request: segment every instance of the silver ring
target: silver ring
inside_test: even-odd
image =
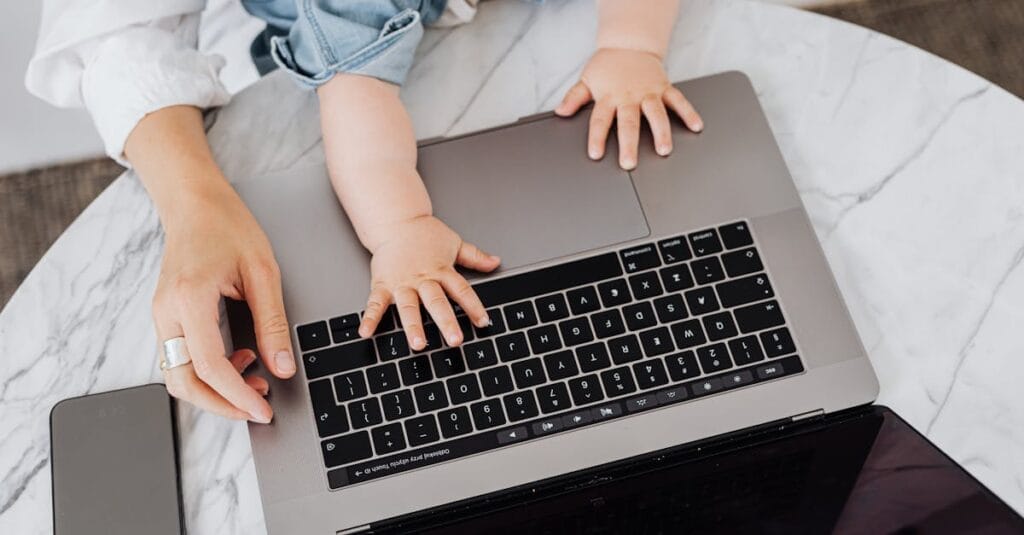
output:
[[[184,337],[176,337],[163,342],[163,355],[160,361],[160,366],[161,370],[167,370],[188,364],[192,361],[186,345]]]

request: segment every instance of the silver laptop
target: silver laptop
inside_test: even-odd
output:
[[[701,112],[708,128],[699,135],[674,127],[675,153],[663,159],[642,138],[639,168],[629,173],[618,169],[614,150],[599,163],[585,157],[587,113],[566,120],[546,113],[482,132],[420,143],[419,167],[438,216],[472,242],[504,258],[498,272],[472,280],[494,323],[488,329],[474,329],[463,319],[466,343],[449,348],[429,325],[427,350],[411,353],[393,316],[371,340],[359,339],[354,331],[369,288],[368,258],[336,200],[323,167],[299,169],[245,183],[238,190],[268,234],[282,270],[286,308],[303,365],[291,381],[279,381],[270,376],[274,424],[249,426],[266,521],[270,533],[355,533],[457,503],[464,504],[739,430],[809,418],[873,402],[879,386],[748,78],[731,72],[677,84]],[[229,307],[237,345],[247,340],[244,306]]]

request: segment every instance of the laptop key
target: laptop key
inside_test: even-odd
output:
[[[722,245],[715,229],[707,229],[702,231],[696,232],[689,235],[689,241],[693,252],[697,257],[705,256],[717,253],[722,250]]]
[[[606,308],[615,307],[629,302],[632,300],[627,281],[623,279],[615,279],[598,285],[598,290],[602,304]]]
[[[747,365],[764,359],[765,357],[756,336],[752,335],[734,339],[728,342],[729,351],[736,365],[741,366]]]
[[[334,343],[338,344],[360,339],[357,328],[350,328],[348,329],[341,329],[335,330],[333,328],[331,332]]]
[[[404,332],[393,332],[395,333],[386,334],[375,337],[376,346],[382,361],[393,360],[409,355],[409,349],[406,336]]]
[[[386,363],[381,365],[375,366],[367,369],[366,376],[371,393],[376,394],[401,387],[397,366],[393,363]]]
[[[703,370],[707,374],[714,373],[728,369],[732,367],[725,344],[718,343],[696,349],[697,356]]]
[[[383,395],[381,401],[385,418],[390,421],[407,417],[415,414],[414,398],[410,389],[403,390]]]
[[[685,237],[674,238],[663,240],[658,243],[658,247],[662,258],[665,264],[672,264],[685,261],[693,257]]]
[[[609,355],[604,343],[599,342],[582,346],[576,348],[576,355],[578,359],[580,368],[584,373],[588,373],[612,366]]]
[[[688,316],[683,298],[680,294],[673,294],[656,299],[653,303],[657,317],[661,323],[670,323],[684,319]]]
[[[689,268],[686,264],[677,264],[679,265],[669,266],[662,269],[659,272],[664,287],[666,291],[673,292],[684,290],[692,287],[696,284]]]
[[[335,389],[338,401],[342,403],[364,397],[368,394],[367,385],[362,370],[352,372],[336,376],[333,379]]]
[[[531,427],[535,436],[540,436],[556,432],[562,429],[563,426],[561,417],[554,417],[552,418],[533,423]]]
[[[643,358],[640,343],[635,334],[628,334],[621,337],[615,338],[608,341],[609,352],[613,361],[617,364],[622,364],[638,360]]]
[[[733,310],[739,329],[744,333],[763,330],[772,327],[782,325],[784,321],[781,311],[777,302],[773,300],[739,308]]]
[[[735,324],[730,313],[727,311],[702,317],[702,321],[708,340],[715,341],[735,336],[737,332]]]
[[[484,430],[503,425],[507,422],[499,399],[490,399],[476,403],[470,406],[475,426],[479,430]]]
[[[609,337],[619,335],[625,332],[625,326],[620,312],[616,308],[595,313],[590,317],[595,335],[600,339]]]
[[[528,438],[526,427],[518,427],[516,428],[502,431],[497,434],[497,438],[499,445],[503,445],[523,440]]]
[[[598,310],[600,306],[597,294],[593,286],[588,286],[570,291],[567,294],[569,305],[571,310],[574,315],[580,315],[589,313]]]
[[[363,400],[352,402],[348,406],[351,423],[353,429],[359,429],[379,424],[383,421],[380,404],[377,398],[371,397]]]
[[[659,404],[656,396],[652,394],[649,394],[628,399],[626,402],[626,407],[628,412],[638,412],[656,407]]]
[[[310,383],[309,387],[315,419],[319,436],[324,437],[340,434],[349,431],[348,419],[344,407],[337,405],[330,379],[321,379]]]
[[[626,323],[629,329],[634,331],[648,328],[654,326],[657,322],[653,308],[651,303],[646,301],[627,306],[623,308]]]
[[[503,400],[507,415],[510,422],[514,422],[523,420],[537,416],[539,414],[537,404],[534,395],[532,391],[522,391],[504,396]]]
[[[665,357],[665,363],[672,381],[677,382],[701,376],[696,357],[693,351],[685,351],[683,352]]]
[[[549,323],[569,317],[569,310],[565,298],[562,294],[554,294],[549,296],[538,298],[536,301],[536,306],[539,317],[542,322]]]
[[[758,253],[754,246],[744,249],[723,254],[721,258],[726,272],[731,277],[736,277],[764,270],[763,265]]]
[[[536,393],[541,411],[546,414],[565,410],[571,407],[571,402],[568,390],[564,383],[557,383],[546,385],[537,388]]]
[[[529,301],[522,302],[508,305],[503,308],[506,324],[510,330],[517,330],[526,328],[537,324],[537,317],[534,308],[533,303]]]
[[[534,354],[542,354],[557,350],[562,347],[561,340],[559,339],[558,330],[555,325],[542,325],[527,331],[531,349]]]
[[[474,339],[474,327],[469,317],[465,315],[459,315],[457,319],[463,338],[463,343],[468,342]]]
[[[695,319],[675,323],[670,326],[676,345],[680,349],[684,349],[700,345],[706,342],[706,338],[700,321]]]
[[[543,357],[548,377],[552,380],[558,380],[563,379],[577,375],[579,372],[573,352],[570,350],[565,350],[546,355]]]
[[[632,292],[636,299],[648,299],[661,295],[664,291],[662,287],[657,273],[653,271],[630,276],[629,281]]]
[[[376,363],[377,361],[373,343],[367,339],[327,348],[303,355],[303,363],[306,373],[307,379],[312,379],[362,368]]]
[[[447,383],[450,399],[453,404],[459,405],[480,399],[482,396],[476,375],[472,374],[467,374],[449,379]]]
[[[627,273],[633,273],[660,266],[661,262],[654,244],[646,244],[620,251],[620,255],[621,259]]]
[[[383,455],[395,452],[406,448],[405,438],[402,425],[398,422],[377,427],[371,430],[371,435],[375,451],[377,455]]]
[[[488,396],[494,396],[512,391],[514,387],[512,377],[509,369],[505,366],[500,366],[480,371],[479,376],[484,394]]]
[[[492,340],[484,340],[476,342],[470,343],[463,346],[464,355],[470,370],[476,370],[497,364],[498,359],[494,344]]]
[[[296,330],[299,341],[300,348],[304,351],[308,351],[325,347],[331,344],[326,322],[320,321],[314,323],[298,326]]]
[[[741,370],[736,372],[729,374],[722,378],[724,388],[733,388],[752,383],[754,380],[752,373],[748,370]]]
[[[451,438],[470,433],[473,431],[469,410],[465,407],[457,407],[439,412],[437,416],[441,433],[445,439]]]
[[[414,390],[414,394],[417,406],[420,412],[431,412],[449,405],[445,389],[445,385],[441,381],[437,381],[416,387]]]
[[[709,257],[695,260],[690,264],[695,281],[699,284],[706,284],[716,282],[725,278],[725,274],[721,263],[717,257]]]
[[[434,371],[435,376],[439,379],[459,374],[465,372],[466,368],[461,349],[456,347],[434,352],[430,356]]]
[[[508,362],[529,356],[530,352],[525,334],[521,332],[515,332],[499,337],[495,340],[499,356],[503,362]]]
[[[660,405],[665,405],[677,402],[686,399],[689,395],[685,387],[675,387],[667,390],[659,391],[656,395]]]
[[[561,334],[566,346],[574,346],[592,341],[594,338],[588,319],[584,316],[563,321],[558,324]]]
[[[622,367],[604,371],[601,374],[602,383],[607,396],[611,397],[629,394],[637,390],[636,384],[629,367]]]
[[[417,353],[426,353],[441,349],[443,346],[443,340],[439,328],[436,324],[425,322],[430,317],[424,314],[423,318],[425,323],[423,326],[426,342],[426,346]]]
[[[752,244],[753,242],[747,223],[743,222],[738,222],[721,226],[719,230],[723,242],[727,248],[732,249]]]
[[[506,330],[501,312],[498,308],[492,308],[487,311],[490,322],[488,326],[483,328],[475,327],[474,328],[476,335],[479,338],[494,336],[504,333]]]
[[[328,468],[354,462],[372,457],[373,453],[369,434],[366,430],[351,434],[333,438],[321,442],[322,451],[325,464]]]
[[[591,411],[592,418],[595,420],[600,420],[618,416],[622,414],[621,406],[617,403],[611,403],[593,408]]]
[[[710,378],[698,381],[690,385],[691,393],[695,396],[700,396],[714,393],[722,390],[723,386],[722,382],[720,378]]]
[[[604,399],[604,395],[600,387],[598,376],[593,374],[569,380],[569,388],[574,404],[579,405],[584,405]]]
[[[592,420],[592,416],[590,410],[585,410],[564,415],[561,419],[563,427],[567,429],[590,423]]]
[[[404,386],[411,386],[429,381],[434,378],[431,370],[429,357],[426,355],[421,355],[403,359],[399,363],[399,368]]]
[[[543,295],[569,288],[591,284],[622,275],[622,269],[616,254],[611,252],[513,276],[475,284],[473,288],[485,306],[490,307]]]
[[[410,447],[415,447],[440,440],[438,429],[434,415],[429,414],[404,421],[405,429]]]
[[[543,368],[542,360],[538,357],[517,362],[511,365],[513,377],[518,388],[523,389],[535,386],[544,383],[546,380]]]
[[[633,365],[633,369],[636,380],[640,389],[647,390],[668,384],[669,380],[664,365],[660,359],[646,359]]]
[[[722,305],[726,307],[733,307],[773,297],[774,293],[766,275],[764,273],[721,283],[716,286]]]
[[[675,349],[668,327],[658,327],[640,333],[639,337],[645,355],[649,357],[659,356],[670,352]]]
[[[695,289],[688,291],[684,294],[687,304],[692,315],[700,315],[716,311],[720,308],[713,288],[709,286]]]
[[[795,352],[796,350],[793,340],[788,329],[784,327],[759,334],[764,350],[768,357],[776,357]]]

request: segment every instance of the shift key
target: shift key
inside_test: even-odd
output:
[[[361,368],[376,363],[375,349],[371,340],[365,339],[330,348],[303,354],[303,362],[307,379],[313,379],[329,375]]]

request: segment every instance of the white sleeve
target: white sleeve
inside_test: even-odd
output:
[[[108,155],[124,164],[123,151],[127,137],[141,118],[158,109],[174,105],[189,105],[206,108],[225,104],[231,97],[217,76],[225,61],[218,55],[203,55],[197,50],[200,16],[206,0],[164,0],[160,2],[139,2],[135,0],[46,0],[37,48],[26,73],[26,86],[31,93],[55,105],[63,107],[86,107],[103,141]]]

